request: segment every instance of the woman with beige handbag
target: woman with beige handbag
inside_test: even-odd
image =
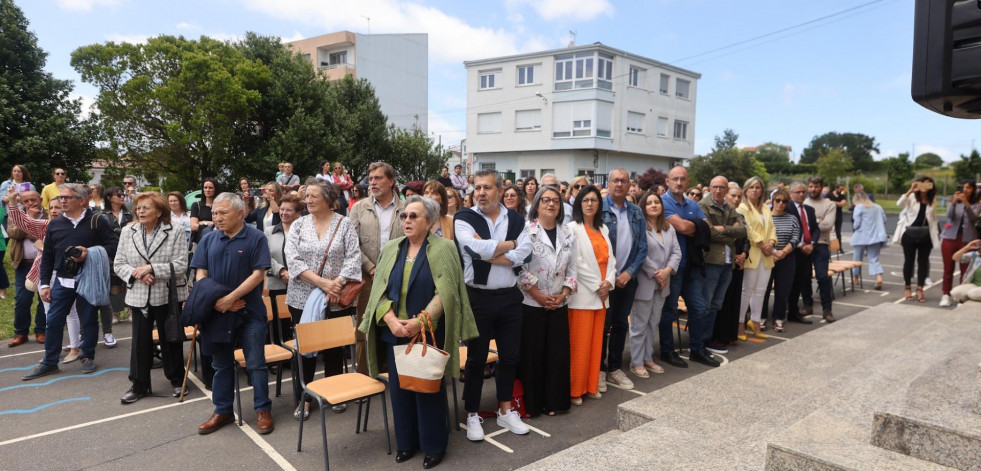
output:
[[[460,370],[458,343],[478,336],[465,285],[460,260],[454,242],[431,234],[429,230],[439,217],[441,208],[434,200],[412,195],[400,215],[405,236],[388,242],[383,249],[375,274],[375,278],[360,330],[366,333],[369,375],[376,377],[379,373],[378,342],[387,358],[389,389],[392,405],[397,446],[396,463],[408,461],[419,449],[425,453],[423,467],[428,469],[440,464],[446,451],[448,437],[445,383],[440,385],[435,393],[423,393],[434,381],[426,365],[412,363],[438,359],[445,360],[444,374],[458,379]],[[429,347],[426,356],[406,356],[406,344],[421,332],[424,323],[433,325],[433,344],[443,352]],[[406,369],[406,376],[400,376],[399,368]],[[411,352],[422,350],[416,344]],[[403,358],[396,359],[397,350]]]

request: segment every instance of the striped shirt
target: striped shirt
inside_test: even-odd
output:
[[[777,242],[776,249],[780,249],[786,246],[788,243],[794,246],[798,245],[798,239],[801,228],[798,218],[791,214],[786,212],[781,215],[772,215],[773,222],[777,233]]]

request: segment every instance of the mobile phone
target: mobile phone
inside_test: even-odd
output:
[[[963,184],[956,186],[956,192],[963,192],[964,188],[964,186]]]
[[[18,192],[29,191],[31,190],[31,184],[28,182],[23,182],[21,183],[15,183],[14,186],[15,192],[20,193]]]
[[[932,190],[934,187],[934,183],[932,182],[920,182],[917,186],[919,190],[926,191]]]

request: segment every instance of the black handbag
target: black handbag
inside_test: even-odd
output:
[[[170,272],[170,279],[168,282],[168,314],[164,323],[164,342],[182,342],[186,340],[186,336],[180,322],[180,318],[182,311],[181,303],[179,300],[177,282],[175,271],[172,263],[169,264]]]
[[[916,244],[923,244],[931,242],[929,227],[930,226],[923,225],[919,226],[911,226],[907,227],[904,237],[908,242]]]

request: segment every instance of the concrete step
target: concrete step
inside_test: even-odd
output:
[[[978,365],[976,387],[975,407],[974,412],[977,414],[981,414],[981,364]]]
[[[976,344],[955,349],[947,359],[936,364],[910,384],[906,400],[898,405],[884,408],[875,413],[872,428],[871,443],[882,448],[965,471],[981,471],[981,416],[972,413],[976,399],[976,385],[969,379],[975,372],[974,358],[969,354],[976,349]]]
[[[817,443],[785,442],[768,444],[765,471],[931,471],[952,470],[950,468],[921,460],[866,444],[856,442],[836,443]]]

